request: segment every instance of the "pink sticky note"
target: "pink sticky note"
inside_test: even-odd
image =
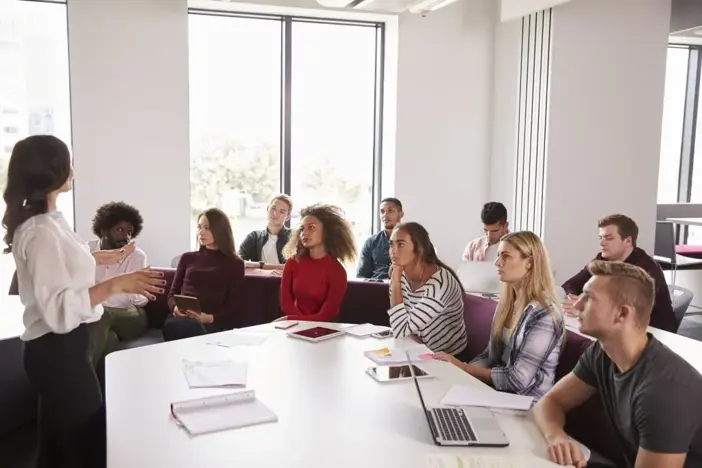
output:
[[[421,360],[433,360],[433,354],[431,353],[425,353],[417,356],[418,359]]]

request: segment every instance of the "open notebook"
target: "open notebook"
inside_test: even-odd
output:
[[[192,435],[197,435],[248,426],[277,421],[277,416],[266,406],[256,398],[253,390],[245,391],[172,403],[171,408],[172,416]]]

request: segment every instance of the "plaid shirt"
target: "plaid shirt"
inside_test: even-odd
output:
[[[565,335],[564,321],[562,317],[554,317],[539,302],[533,301],[527,306],[511,336],[511,350],[507,364],[500,361],[505,347],[500,336],[494,340],[492,333],[487,349],[471,362],[491,369],[491,377],[495,389],[533,397],[538,400],[553,386],[561,348]],[[493,316],[493,326],[497,315]]]

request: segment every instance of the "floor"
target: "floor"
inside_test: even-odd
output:
[[[16,431],[10,436],[6,437],[0,439],[0,458],[3,462],[3,468],[33,468],[36,445],[36,427],[32,425]],[[701,341],[702,341],[702,308],[691,306],[682,322],[678,333],[684,336]]]

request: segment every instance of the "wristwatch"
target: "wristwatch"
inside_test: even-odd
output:
[[[260,261],[259,264],[260,269],[264,269],[264,262],[262,261]]]

